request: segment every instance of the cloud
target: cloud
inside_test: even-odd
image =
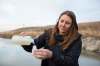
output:
[[[3,23],[0,23],[0,25],[12,25],[17,26],[15,25],[34,26],[38,26],[36,25],[41,26],[55,24],[60,13],[64,11],[65,10],[70,10],[74,11],[77,17],[78,22],[80,21],[95,20],[100,20],[100,8],[99,10],[100,4],[99,5],[100,1],[98,0],[91,0],[93,1],[89,0],[0,0],[0,21]]]
[[[16,8],[14,1],[12,0],[1,0],[0,6],[0,10],[1,12],[0,13],[3,15],[0,15],[1,16],[5,16],[3,17],[15,15],[15,6]]]

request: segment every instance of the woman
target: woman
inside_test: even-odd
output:
[[[79,55],[80,57],[82,43],[81,40],[81,36],[78,32],[78,28],[75,15],[72,11],[64,11],[59,17],[58,21],[54,28],[49,29],[44,32],[43,34],[38,37],[39,38],[34,39],[34,43],[33,41],[30,45],[26,46],[26,45],[21,46],[27,51],[30,52],[32,52],[32,54],[36,57],[42,59],[42,63],[41,66],[79,66],[78,61]],[[32,51],[32,48],[34,44],[36,45],[38,49],[33,52]],[[43,47],[45,48],[42,48]]]

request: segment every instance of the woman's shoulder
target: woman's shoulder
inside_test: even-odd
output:
[[[51,33],[53,29],[54,28],[50,28],[43,31],[46,33]]]
[[[48,38],[50,35],[52,31],[52,28],[48,28],[50,29],[43,30],[45,31],[41,33],[37,38]]]
[[[82,35],[78,32],[75,39],[74,38],[73,43],[80,42],[81,40]]]
[[[76,41],[82,38],[80,37],[82,36],[78,31],[74,40]]]

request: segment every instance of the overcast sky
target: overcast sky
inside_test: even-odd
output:
[[[96,21],[100,20],[100,0],[0,0],[0,29],[15,28],[17,26],[38,26],[51,25],[56,23],[57,19],[58,18],[60,13],[66,10],[71,10],[75,12],[77,18],[78,24],[79,22],[92,21]]]

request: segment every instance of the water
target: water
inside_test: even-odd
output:
[[[14,43],[9,40],[4,39],[0,38],[0,66],[35,66],[33,65],[37,66],[41,65],[37,62],[39,61],[40,62],[39,60],[33,60],[33,55],[32,57],[31,53],[29,53],[23,50],[23,48],[19,45],[14,44]],[[89,57],[81,56],[80,55],[79,62],[80,66],[100,66],[100,60],[94,59]]]
[[[100,60],[94,59],[90,57],[82,56],[80,56],[79,61],[80,66],[100,66]]]

